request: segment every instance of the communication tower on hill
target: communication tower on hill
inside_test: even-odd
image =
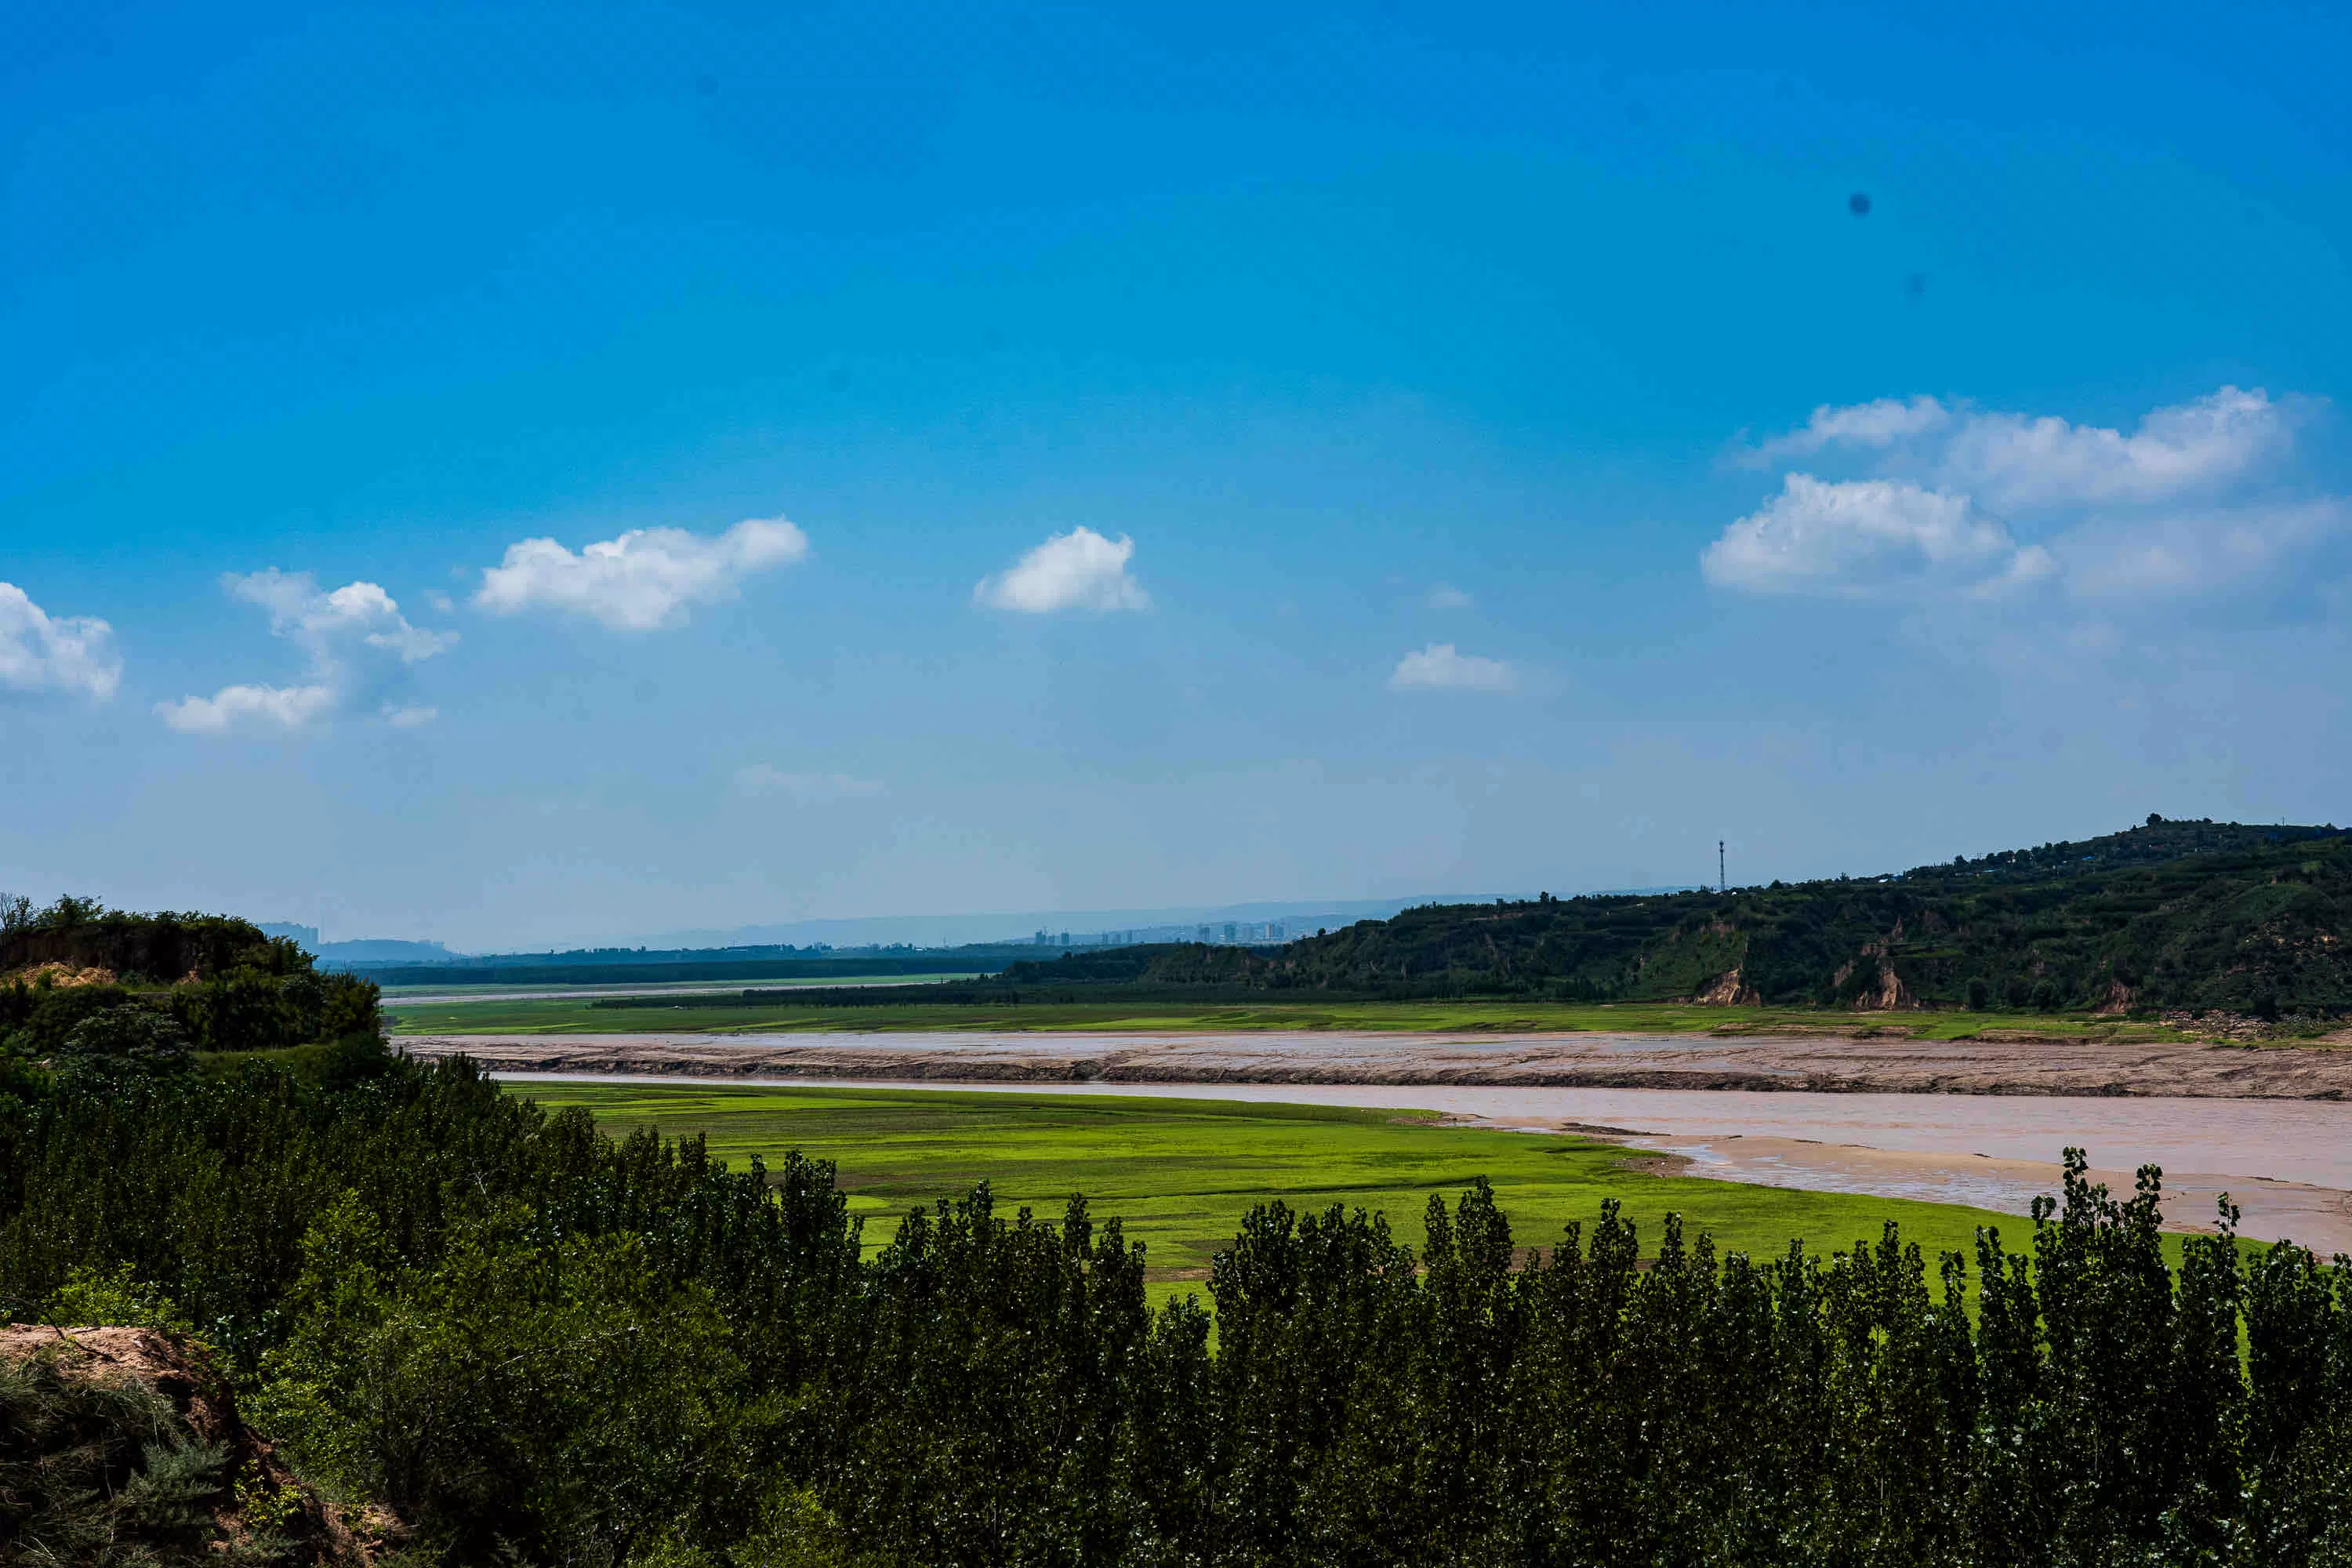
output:
[[[1718,889],[1719,895],[1728,889],[1725,871],[1725,840],[1718,839]]]

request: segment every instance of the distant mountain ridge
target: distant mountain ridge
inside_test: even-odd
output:
[[[362,964],[404,963],[442,963],[466,962],[468,955],[450,950],[438,942],[388,939],[358,939],[346,941],[305,942],[322,965],[331,968],[349,968]]]
[[[1490,896],[1456,894],[1368,900],[1301,900],[1153,909],[846,918],[668,933],[640,943],[606,943],[564,949],[457,952],[436,942],[376,939],[320,942],[314,928],[279,924],[263,928],[295,940],[331,968],[370,968],[403,964],[462,964],[467,966],[592,965],[836,959],[848,952],[877,956],[922,952],[973,957],[1016,956],[1043,945],[1105,945],[1105,940],[1164,941],[1205,926],[1221,937],[1227,923],[1247,928],[1281,924],[1287,934],[1389,915],[1419,903],[1456,901]]]

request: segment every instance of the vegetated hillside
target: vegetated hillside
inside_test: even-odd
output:
[[[2270,827],[2151,818],[2147,826],[2080,843],[2056,843],[1882,877],[1643,897],[1598,897],[1417,909],[1274,950],[1184,945],[1013,965],[1000,980],[1030,987],[1092,982],[1146,987],[1235,987],[1412,996],[1502,994],[1593,1001],[1672,999],[1870,1008],[2083,1009],[2217,1008],[2266,1015],[2352,1011],[2352,836],[2332,826]]]
[[[0,900],[0,1058],[168,1060],[196,1051],[268,1050],[377,1035],[381,1026],[375,985],[355,976],[318,973],[310,955],[290,941],[268,937],[247,921],[191,913],[139,914],[108,910],[93,900],[64,898],[37,910],[24,899]]]

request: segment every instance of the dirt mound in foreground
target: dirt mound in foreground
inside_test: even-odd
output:
[[[390,1519],[350,1519],[306,1488],[240,1418],[229,1390],[203,1347],[166,1331],[137,1327],[58,1327],[9,1322],[0,1326],[0,1560],[95,1563],[365,1565],[388,1540]]]

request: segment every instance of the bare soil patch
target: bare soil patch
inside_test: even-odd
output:
[[[225,1380],[202,1345],[176,1333],[142,1327],[0,1323],[0,1363],[19,1363],[45,1356],[61,1379],[100,1382],[121,1380],[142,1384],[162,1395],[194,1438],[226,1450],[223,1485],[208,1504],[221,1542],[245,1542],[260,1533],[274,1536],[293,1547],[293,1561],[323,1568],[365,1568],[379,1552],[404,1538],[399,1521],[380,1509],[349,1511],[321,1501],[242,1420]],[[266,1499],[283,1513],[258,1531],[246,1510]]]

